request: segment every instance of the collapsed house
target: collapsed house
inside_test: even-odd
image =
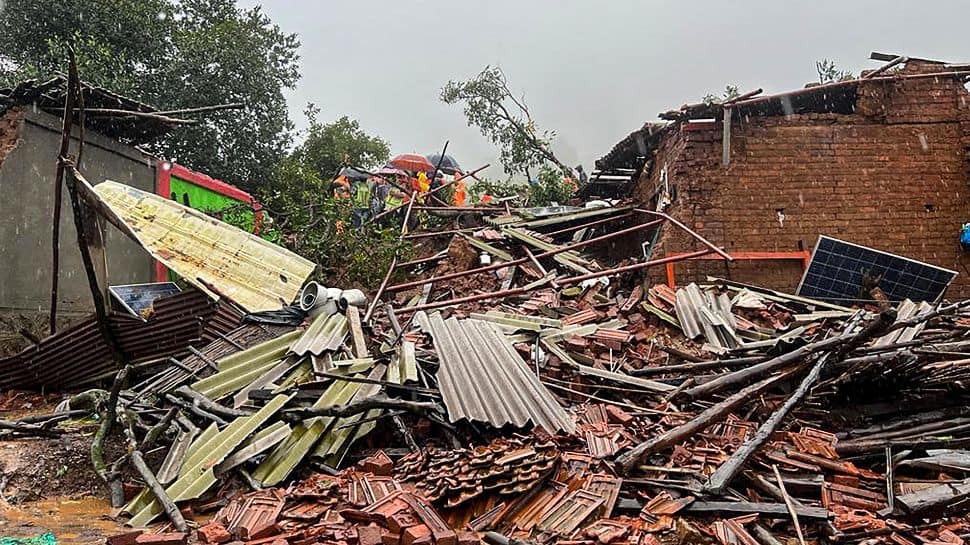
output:
[[[970,414],[966,406],[970,365],[970,299],[941,303],[942,293],[907,300],[845,305],[717,278],[674,286],[649,281],[650,274],[711,256],[730,268],[742,260],[668,214],[629,200],[541,208],[473,207],[476,226],[439,221],[423,232],[407,232],[411,213],[451,215],[453,207],[405,207],[400,240],[420,241],[418,258],[393,261],[371,296],[307,282],[315,264],[170,198],[112,181],[89,185],[77,169],[69,179],[88,213],[95,213],[189,283],[192,290],[131,301],[142,310],[63,330],[0,364],[0,377],[22,387],[71,390],[100,380],[112,388],[68,397],[54,413],[0,422],[0,438],[57,437],[83,430],[85,417],[98,416],[92,461],[115,426],[124,451],[98,474],[133,531],[108,538],[109,545],[210,543],[392,545],[659,545],[663,543],[961,545],[970,537]],[[687,253],[672,252],[668,240],[696,240]],[[832,243],[830,251],[876,252]],[[144,455],[157,449],[165,459],[149,464]],[[902,268],[927,265],[897,256]],[[130,465],[137,479],[119,471]]]
[[[596,163],[606,181],[633,176],[628,188],[650,210],[662,210],[706,236],[735,256],[730,264],[700,259],[656,273],[652,278],[674,286],[714,275],[793,292],[821,234],[963,272],[970,261],[959,243],[961,226],[970,219],[970,102],[965,84],[970,66],[875,54],[874,58],[893,61],[890,69],[872,71],[859,78],[764,96],[754,93],[721,103],[687,105],[660,115],[667,123],[648,123],[625,138]],[[652,251],[661,255],[685,254],[698,249],[696,241],[672,230],[659,236]],[[970,297],[970,278],[961,274],[948,293],[955,297]]]

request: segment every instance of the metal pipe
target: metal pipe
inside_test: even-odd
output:
[[[733,261],[733,257],[679,221],[665,213],[638,208],[634,211],[658,217],[661,217],[671,222],[689,234],[697,240],[728,261]]]
[[[414,209],[424,211],[449,211],[472,212],[495,212],[504,213],[505,209],[494,207],[460,207],[447,205],[449,206],[416,206]]]
[[[409,234],[404,237],[406,239],[413,239],[426,238],[472,232],[473,232],[482,228],[467,228],[463,229],[456,229],[441,231],[426,232]]]
[[[433,282],[447,280],[492,271],[522,264],[530,261],[529,256],[502,263],[498,263],[480,268],[467,270],[395,285],[387,287],[387,291],[399,291],[413,287],[421,286]],[[660,219],[610,233],[584,241],[562,246],[533,256],[537,259],[548,257],[561,253],[601,242],[616,237],[654,226],[665,221]]]
[[[397,262],[397,257],[395,256],[389,266],[386,274],[374,297],[371,302],[363,319],[363,322],[367,322],[370,318],[386,288],[389,280],[395,269]]]
[[[687,254],[645,262],[635,264],[564,279],[556,281],[561,285],[577,283],[590,279],[648,268],[652,266],[665,264],[670,261],[681,260],[706,254],[712,252],[708,250],[700,250],[691,254]],[[520,287],[511,289],[469,296],[398,309],[394,312],[399,314],[414,312],[447,306],[496,298],[500,298],[525,293],[536,288]]]

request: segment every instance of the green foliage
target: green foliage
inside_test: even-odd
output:
[[[321,178],[329,180],[336,176],[342,167],[349,166],[368,168],[379,166],[388,160],[390,151],[388,143],[381,138],[368,136],[360,127],[358,121],[344,116],[330,123],[322,124],[316,118],[320,110],[311,104],[304,110],[309,120],[309,127],[306,138],[292,155],[302,163],[313,168]]]
[[[816,61],[816,67],[819,78],[819,83],[823,84],[854,79],[855,77],[851,71],[838,69],[834,62],[827,59]]]
[[[702,103],[709,105],[719,104],[736,98],[740,96],[739,87],[735,85],[725,85],[725,91],[720,95],[709,93],[702,98]]]
[[[519,206],[539,207],[550,205],[554,203],[563,204],[570,200],[577,189],[577,184],[557,169],[544,165],[540,170],[535,184],[518,183],[510,180],[500,181],[491,181],[487,180],[477,181],[469,190],[473,200],[480,201],[483,195],[489,195],[496,199],[511,197],[515,197],[514,203]]]
[[[546,206],[554,203],[565,204],[574,194],[577,189],[577,183],[570,178],[564,177],[562,173],[545,165],[539,172],[536,185],[529,185],[528,206]]]
[[[449,81],[440,92],[440,99],[448,105],[462,103],[468,126],[477,127],[483,135],[499,148],[501,160],[507,174],[525,173],[528,169],[538,167],[549,161],[567,173],[572,173],[551,151],[551,144],[556,132],[549,130],[541,130],[537,128],[523,99],[514,96],[508,86],[504,73],[497,67],[486,66],[477,76],[466,81]]]
[[[351,227],[352,203],[348,200],[334,198],[331,184],[334,172],[352,160],[364,169],[376,166],[387,159],[388,149],[386,142],[363,132],[355,120],[344,117],[327,124],[318,123],[312,109],[307,140],[282,161],[270,182],[261,190],[260,199],[268,211],[270,220],[264,226],[266,237],[319,264],[323,282],[342,287],[372,287],[380,282],[394,255],[407,259],[411,245],[398,240],[399,222],[389,222],[386,227],[375,223],[358,228]],[[336,151],[327,144],[337,145]]]
[[[0,14],[0,82],[7,86],[29,77],[47,78],[56,71],[66,71],[66,47],[69,42],[76,50],[82,79],[166,111],[233,102],[244,103],[244,109],[206,113],[197,125],[183,127],[145,147],[153,152],[252,191],[268,180],[290,144],[292,128],[282,90],[294,87],[299,77],[296,35],[283,33],[258,7],[242,11],[233,0],[7,0]]]

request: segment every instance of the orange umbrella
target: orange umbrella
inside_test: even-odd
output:
[[[427,158],[421,155],[412,153],[398,155],[391,159],[388,164],[394,167],[415,172],[432,172],[435,166],[429,162]]]

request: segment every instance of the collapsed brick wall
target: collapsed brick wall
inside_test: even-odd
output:
[[[811,251],[820,235],[827,235],[953,269],[960,273],[948,293],[949,298],[970,297],[970,260],[957,244],[961,225],[970,220],[970,192],[968,186],[970,138],[970,107],[967,90],[957,80],[932,78],[860,83],[853,115],[822,113],[772,117],[751,117],[732,123],[730,166],[722,167],[722,125],[717,121],[685,123],[671,129],[658,148],[651,170],[642,174],[636,196],[653,207],[665,184],[673,195],[669,213],[728,251],[790,252]],[[678,285],[713,275],[793,292],[801,278],[802,266],[798,261],[753,261],[730,264],[710,260],[675,265]],[[689,236],[668,226],[656,250],[656,256],[699,250],[703,247]],[[665,281],[664,270],[653,270],[649,281]],[[927,71],[927,67],[911,64],[906,72]]]
[[[8,154],[16,148],[20,141],[21,135],[21,130],[24,120],[24,112],[23,108],[11,108],[0,117],[0,165],[1,167]]]

